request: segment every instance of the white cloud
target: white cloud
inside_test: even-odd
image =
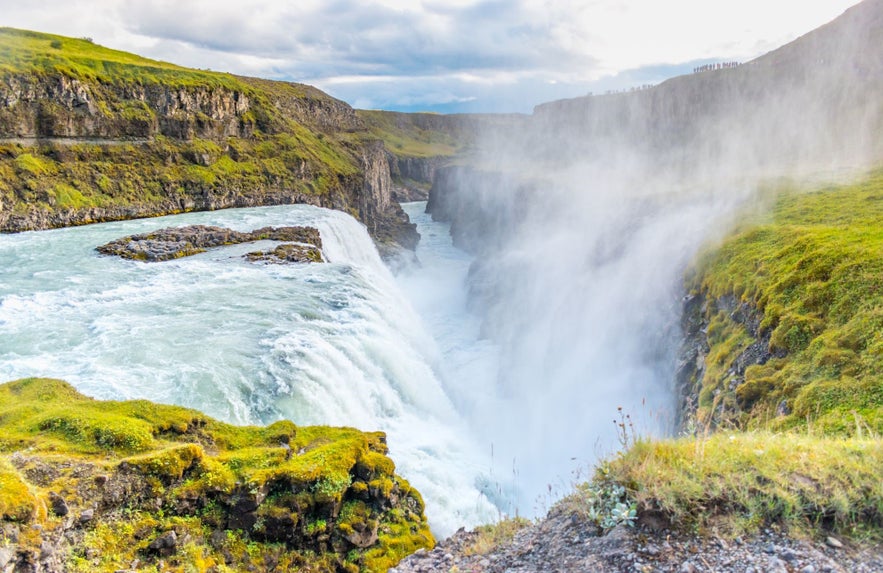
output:
[[[856,0],[743,0],[739,3],[705,0],[426,0],[320,1],[239,0],[235,3],[215,0],[32,0],[28,2],[0,1],[4,24],[73,36],[89,36],[104,45],[186,65],[312,83],[321,87],[348,86],[340,95],[352,101],[383,101],[385,105],[407,107],[418,101],[432,105],[431,97],[445,97],[447,102],[494,96],[488,85],[525,88],[519,110],[538,102],[526,99],[531,94],[556,97],[549,86],[559,85],[563,97],[575,95],[601,78],[647,66],[682,63],[702,59],[749,59],[784,43],[836,17]],[[404,90],[399,104],[391,90],[383,89],[383,95],[370,91],[397,82]],[[349,95],[360,77],[366,93]],[[421,97],[414,77],[430,84]],[[442,81],[450,82],[443,90],[437,89]],[[547,87],[530,88],[531,81]]]

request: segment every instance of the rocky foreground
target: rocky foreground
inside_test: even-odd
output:
[[[553,510],[545,520],[519,530],[510,540],[488,550],[484,532],[460,530],[430,551],[421,550],[400,563],[389,573],[460,573],[607,572],[748,573],[870,573],[883,571],[883,545],[870,542],[857,543],[835,537],[811,540],[797,539],[772,529],[766,529],[751,537],[728,539],[712,536],[704,537],[644,526],[630,527],[619,525],[604,535],[598,535],[594,526],[565,511]]]
[[[249,232],[239,232],[231,229],[213,226],[192,225],[183,227],[162,229],[148,233],[129,236],[114,240],[96,248],[101,254],[114,255],[127,259],[153,262],[171,260],[200,253],[210,248],[266,240],[287,242],[270,251],[248,253],[245,258],[254,261],[281,262],[323,262],[321,251],[322,244],[319,231],[312,227],[295,226],[291,227],[265,227]]]

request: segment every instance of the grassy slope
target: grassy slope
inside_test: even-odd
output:
[[[733,422],[740,427],[771,427],[775,429],[810,426],[817,431],[847,435],[870,431],[879,435],[883,430],[883,224],[883,172],[861,183],[806,193],[786,193],[780,197],[768,219],[753,221],[701,259],[689,286],[711,300],[732,294],[764,314],[759,328],[770,333],[770,349],[785,356],[747,369],[744,382],[729,396],[737,402],[739,414]],[[713,408],[713,400],[723,400],[729,391],[725,384],[731,360],[752,340],[744,328],[722,312],[711,312],[708,336],[712,347],[699,408]],[[776,408],[784,402],[792,414],[776,417]]]
[[[454,156],[463,149],[464,141],[455,131],[455,121],[446,124],[443,117],[430,114],[408,114],[375,110],[359,110],[358,115],[367,125],[370,133],[377,138],[383,140],[391,152],[402,157],[419,157]],[[420,122],[421,116],[426,116],[427,122]]]
[[[301,128],[293,133],[259,135],[250,141],[234,138],[222,143],[202,139],[178,141],[158,136],[148,143],[106,146],[84,143],[71,145],[47,143],[36,147],[12,143],[0,144],[0,197],[11,206],[10,212],[23,214],[34,210],[51,211],[69,211],[94,207],[107,209],[146,206],[164,201],[183,201],[203,193],[222,196],[232,192],[256,198],[280,189],[308,196],[332,196],[344,193],[341,184],[346,178],[358,176],[359,170],[353,159],[307,130]],[[298,171],[300,167],[311,176],[305,177]]]
[[[744,383],[732,390],[727,384],[732,361],[754,340],[744,325],[709,303],[707,370],[701,393],[699,419],[726,399],[737,408],[728,431],[670,440],[639,441],[599,469],[594,481],[600,488],[621,485],[644,514],[660,514],[677,526],[735,534],[774,524],[809,533],[829,531],[858,536],[883,536],[883,376],[883,173],[876,173],[861,183],[807,192],[782,191],[771,213],[750,218],[733,235],[704,254],[689,277],[687,286],[710,300],[731,295],[762,312],[761,333],[770,333],[770,343],[782,357],[748,368]],[[783,400],[791,414],[775,412]],[[584,504],[576,494],[568,503]]]
[[[91,400],[58,380],[27,379],[0,385],[0,521],[41,526],[49,537],[62,526],[63,519],[47,509],[52,506],[50,492],[62,495],[74,515],[97,505],[96,517],[66,562],[72,571],[111,571],[125,568],[138,558],[149,569],[157,564],[147,545],[164,532],[173,530],[184,540],[174,555],[165,558],[165,571],[235,571],[254,565],[263,570],[270,562],[307,571],[383,571],[407,554],[432,543],[419,494],[395,473],[381,433],[364,433],[350,428],[298,427],[284,420],[265,427],[236,427],[213,420],[193,410],[143,401],[116,402]],[[379,540],[362,550],[346,543],[345,537],[373,524],[378,526]],[[256,500],[253,525],[231,523],[250,498]],[[19,549],[27,551],[29,538],[19,540]],[[220,542],[211,534],[224,532]],[[234,557],[225,566],[225,555]]]
[[[0,28],[0,73],[31,73],[41,75],[60,74],[73,78],[110,83],[164,84],[172,87],[205,86],[247,91],[248,86],[230,74],[191,69],[164,62],[148,59],[129,53],[102,47],[87,39],[78,39],[11,28]]]

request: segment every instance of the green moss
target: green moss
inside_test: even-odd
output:
[[[38,502],[18,472],[6,459],[0,458],[0,519],[23,523],[31,520],[37,512]]]
[[[735,398],[742,413],[734,421],[743,426],[787,428],[823,423],[826,430],[854,435],[858,426],[880,434],[883,412],[883,304],[883,257],[883,226],[883,173],[875,173],[859,183],[806,192],[791,189],[780,192],[770,214],[753,216],[742,223],[738,231],[701,257],[687,287],[709,299],[708,354],[700,401],[706,420],[714,403]],[[748,369],[743,382],[734,391],[729,385],[728,375],[741,351],[756,340],[743,324],[735,321],[729,312],[715,310],[717,301],[733,296],[761,312],[759,336],[769,333],[769,351],[782,357],[761,368]],[[790,415],[776,417],[775,412],[784,401]],[[856,426],[856,414],[865,422]]]
[[[57,207],[61,209],[73,209],[86,207],[95,202],[86,198],[81,192],[67,184],[60,183],[55,185],[52,194],[55,199]]]
[[[203,201],[206,196],[229,197],[231,193],[247,196],[258,203],[272,194],[283,194],[293,197],[298,193],[316,194],[328,198],[346,196],[350,178],[360,178],[358,159],[337,143],[321,142],[312,136],[281,135],[250,140],[236,140],[236,147],[221,148],[216,142],[205,140],[177,141],[159,137],[150,143],[111,146],[85,143],[70,147],[62,145],[33,148],[14,157],[0,154],[0,174],[11,192],[10,203],[12,210],[75,211],[89,213],[81,222],[92,222],[92,208],[107,209],[110,214],[117,207],[135,208],[146,213],[179,211],[179,200],[188,198],[195,203]]]
[[[433,545],[424,517],[422,498],[404,480],[394,474],[394,464],[385,458],[385,434],[361,432],[352,428],[298,427],[289,421],[279,421],[265,427],[233,426],[211,419],[193,410],[140,400],[120,402],[91,400],[63,381],[33,378],[0,384],[0,521],[36,522],[48,530],[58,525],[60,518],[46,513],[45,503],[50,491],[62,494],[74,513],[93,507],[102,508],[82,540],[65,560],[71,571],[115,571],[139,560],[147,569],[159,567],[158,554],[149,548],[150,542],[166,532],[175,531],[180,541],[173,555],[162,557],[164,571],[236,571],[256,567],[260,570],[277,567],[318,572],[384,570],[415,549]],[[380,527],[378,542],[367,547],[351,543],[346,536]],[[39,528],[35,536],[29,546],[40,548]],[[368,471],[371,484],[362,479]]]
[[[33,155],[30,153],[22,153],[14,158],[14,164],[20,173],[30,176],[38,176],[54,174],[57,170],[55,164],[49,159]]]
[[[204,454],[201,446],[194,444],[184,444],[166,448],[161,450],[133,457],[125,458],[122,462],[147,475],[166,480],[180,479],[186,470],[203,459]]]

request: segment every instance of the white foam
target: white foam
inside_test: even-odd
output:
[[[63,377],[88,394],[103,398],[145,398],[193,407],[233,423],[264,423],[287,417],[300,424],[330,424],[385,431],[397,469],[423,493],[431,526],[440,534],[493,518],[496,511],[476,487],[480,457],[436,373],[440,355],[435,343],[382,262],[363,226],[344,213],[305,206],[291,206],[201,213],[0,237],[0,268],[10,269],[0,286],[0,378],[5,380],[31,376]],[[93,247],[120,236],[184,224],[210,224],[245,230],[266,226],[312,224],[320,229],[327,265],[257,265],[241,260],[245,247],[218,250],[174,261],[146,264],[97,255]]]

